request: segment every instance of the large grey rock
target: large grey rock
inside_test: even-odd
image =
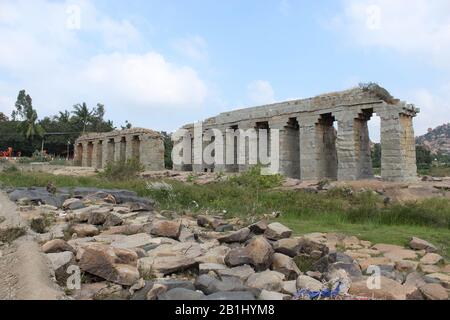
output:
[[[90,214],[88,219],[88,223],[94,225],[103,225],[106,221],[107,218],[111,211],[111,208],[107,207],[103,207],[93,210]]]
[[[201,275],[196,279],[195,284],[196,289],[201,291],[208,295],[218,292],[229,291],[245,291],[248,289],[239,278],[233,277],[224,277],[220,280],[215,278],[208,275]]]
[[[45,253],[56,253],[69,251],[73,253],[76,253],[75,249],[71,246],[65,241],[61,239],[56,239],[46,242],[42,247],[42,251]]]
[[[70,230],[73,235],[75,233],[79,238],[90,237],[95,236],[99,234],[99,232],[98,228],[92,225],[88,224],[75,224],[77,225],[73,225],[70,229]]]
[[[266,237],[271,240],[278,240],[291,237],[292,233],[292,230],[281,224],[276,222],[277,223],[272,223],[268,225],[266,230],[264,233],[265,237]]]
[[[259,235],[264,234],[264,233],[266,230],[268,225],[266,220],[261,220],[256,223],[253,224],[248,227],[253,234]]]
[[[142,289],[138,290],[132,295],[131,300],[147,300],[149,292],[153,289],[154,285],[164,286],[167,290],[166,291],[176,288],[182,288],[195,291],[195,287],[193,283],[187,280],[169,279],[154,279],[156,280],[149,281],[149,280],[145,282],[145,286]],[[161,292],[156,295],[162,294],[164,292]]]
[[[446,289],[442,286],[439,284],[425,284],[419,288],[423,296],[428,300],[448,300],[448,293]]]
[[[155,239],[154,239],[149,235],[145,233],[141,233],[137,234],[126,236],[121,237],[111,243],[111,246],[117,248],[127,249],[138,248],[143,248],[147,245],[155,243]]]
[[[125,249],[121,249],[99,244],[92,244],[83,248],[83,252],[79,261],[79,265],[82,270],[112,282],[123,285],[130,286],[137,282],[140,277],[137,267],[137,254],[133,251]]]
[[[323,283],[311,277],[304,275],[302,275],[297,278],[296,283],[298,291],[299,290],[304,289],[314,291],[320,291],[324,289],[325,287]]]
[[[162,275],[166,275],[174,273],[188,269],[197,267],[197,263],[194,259],[184,256],[186,255],[178,254],[180,255],[166,256],[159,256],[147,257],[139,259],[138,264],[139,269],[143,275],[154,275],[158,276]]]
[[[297,266],[292,258],[286,255],[279,253],[275,253],[273,257],[272,266],[272,270],[279,272],[285,275],[287,280],[295,280],[301,273],[301,272]]]
[[[280,292],[283,286],[283,281],[285,280],[285,276],[279,272],[267,270],[262,272],[253,274],[249,276],[246,282],[246,285],[251,288],[255,288],[257,289]]]
[[[190,290],[183,288],[174,288],[158,296],[158,300],[173,300],[177,301],[188,300],[200,300],[202,299],[206,296],[201,292]]]
[[[218,241],[222,243],[245,242],[249,237],[250,235],[250,229],[248,228],[244,228],[219,238],[218,237]]]
[[[301,239],[297,238],[284,238],[286,239],[281,239],[275,242],[274,241],[273,247],[275,251],[276,252],[281,253],[287,255],[291,257],[294,257],[301,253],[302,246],[302,242]]]
[[[419,250],[424,250],[430,253],[435,253],[437,250],[436,246],[435,246],[429,242],[422,239],[416,237],[412,237],[412,238],[409,243],[409,245],[412,249]]]
[[[231,267],[247,264],[251,265],[258,271],[265,270],[269,268],[272,262],[272,258],[274,253],[273,249],[269,242],[262,236],[254,237],[245,248],[240,248],[231,250],[227,255],[225,259],[226,264]]]
[[[255,273],[255,271],[251,266],[247,265],[243,265],[241,266],[240,266],[228,269],[218,270],[217,273],[222,277],[236,277],[240,279],[244,282],[248,279],[249,276]]]
[[[180,221],[179,221],[158,220],[153,222],[150,229],[150,233],[154,235],[162,237],[166,237],[176,239],[180,236],[181,229],[181,225]]]
[[[207,274],[212,271],[213,272],[217,273],[222,270],[227,270],[228,268],[228,267],[222,264],[214,263],[202,263],[200,264],[199,265],[199,274]]]
[[[71,198],[66,200],[65,200],[62,206],[63,209],[66,210],[75,210],[80,209],[85,207],[85,204],[79,199],[75,198]]]
[[[54,272],[56,280],[62,285],[64,285],[69,275],[67,272],[67,269],[70,265],[75,264],[74,254],[70,251],[65,251],[67,252],[49,253],[46,255],[50,261],[51,267]]]

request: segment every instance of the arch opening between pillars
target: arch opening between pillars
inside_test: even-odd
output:
[[[139,136],[133,136],[132,139],[132,147],[131,149],[132,153],[131,155],[132,159],[137,160],[135,161],[140,161],[140,140]]]
[[[101,140],[97,142],[96,157],[96,168],[98,169],[102,168],[103,162],[103,141]]]
[[[86,162],[87,167],[92,167],[93,161],[94,143],[92,142],[88,142],[87,147],[87,164]]]
[[[337,131],[335,125],[336,120],[332,113],[321,114],[316,125],[316,149],[317,155],[316,159],[317,163],[317,170],[318,178],[325,178],[335,180],[337,180],[338,174],[338,160],[336,144],[337,136]]]
[[[119,154],[119,161],[121,162],[125,162],[126,160],[126,143],[127,145],[126,138],[124,137],[122,137],[120,141]]]
[[[115,143],[114,138],[112,138],[108,140],[107,147],[107,157],[106,161],[111,163],[115,161]]]
[[[78,166],[82,166],[83,152],[83,147],[82,143],[79,143],[78,145],[77,143],[76,150],[75,165]]]

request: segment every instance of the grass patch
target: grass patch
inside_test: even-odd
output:
[[[162,181],[171,187],[150,187],[149,180],[135,177],[127,177],[121,180],[112,180],[104,176],[88,177],[79,177],[49,176],[43,173],[0,173],[0,181],[7,186],[46,186],[50,179],[56,187],[79,187],[83,186],[134,190],[141,196],[150,197],[156,200],[161,210],[170,210],[182,213],[186,211],[196,213],[224,214],[228,217],[238,217],[246,219],[256,219],[266,214],[281,213],[279,221],[293,229],[297,235],[312,232],[336,232],[351,235],[374,242],[398,244],[405,245],[413,235],[419,237],[438,245],[443,255],[450,258],[450,199],[438,198],[403,204],[384,204],[384,198],[372,191],[358,192],[351,192],[347,189],[333,189],[327,192],[318,194],[301,191],[282,191],[273,189],[281,184],[281,176],[261,176],[255,169],[244,174],[224,180],[220,179],[207,185],[196,184],[195,180],[190,183],[168,180]]]

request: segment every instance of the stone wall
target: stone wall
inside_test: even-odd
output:
[[[381,118],[382,175],[385,180],[398,181],[412,180],[416,178],[416,167],[414,135],[412,120],[420,110],[414,106],[393,98],[385,89],[374,85],[367,87],[359,87],[344,91],[321,95],[313,98],[283,102],[274,104],[226,112],[202,122],[203,137],[211,129],[220,129],[224,137],[227,130],[235,134],[238,141],[242,139],[259,141],[260,128],[279,129],[279,173],[294,178],[305,180],[311,180],[327,178],[334,180],[359,180],[373,177],[369,132],[367,123],[375,113]],[[187,163],[173,167],[177,170],[243,172],[255,163],[248,145],[238,148],[229,140],[225,140],[225,154],[232,153],[231,159],[246,159],[244,164],[230,163],[210,165],[201,164],[201,160],[195,164]],[[245,129],[256,128],[256,136],[239,136],[244,133],[238,129]],[[194,139],[194,123],[183,127]],[[203,143],[203,148],[210,143],[209,136]],[[202,155],[194,154],[191,159],[197,158]],[[193,148],[190,152],[195,153]]]
[[[119,131],[114,131],[106,133],[92,133],[86,134],[77,139],[75,145],[75,162],[84,167],[104,168],[108,162],[126,161],[130,159],[138,159],[144,166],[146,170],[156,171],[164,169],[164,144],[162,136],[158,133],[147,129],[136,128]]]

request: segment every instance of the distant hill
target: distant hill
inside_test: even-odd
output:
[[[428,129],[428,133],[422,136],[416,138],[416,144],[424,147],[429,150],[432,154],[436,155],[438,154],[442,154],[450,156],[450,122],[437,127],[434,129]]]

